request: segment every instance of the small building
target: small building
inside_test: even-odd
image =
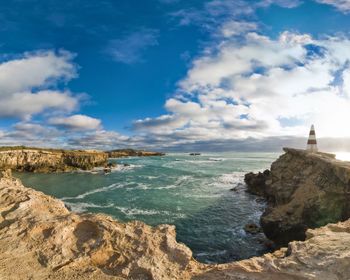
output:
[[[312,125],[310,130],[309,137],[307,143],[307,148],[306,150],[310,152],[318,152],[316,136],[314,125]]]

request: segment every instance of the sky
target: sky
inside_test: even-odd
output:
[[[169,151],[263,151],[278,150],[284,145],[303,145],[311,124],[315,124],[317,136],[324,140],[324,146],[350,149],[350,131],[348,123],[350,118],[350,0],[182,0],[72,0],[68,1],[50,0],[7,0],[0,3],[0,145],[20,145],[49,147],[99,149],[136,148]]]

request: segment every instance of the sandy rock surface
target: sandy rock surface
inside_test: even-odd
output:
[[[288,280],[292,279],[345,280],[350,278],[350,221],[307,231],[307,240],[303,242],[291,242],[288,247],[264,256],[223,265],[204,265],[193,260],[191,250],[184,245],[176,242],[175,226],[163,225],[151,227],[141,222],[120,223],[108,216],[100,214],[75,214],[66,209],[63,202],[23,186],[19,180],[12,178],[10,172],[2,172],[0,176],[0,280],[35,279],[102,279],[168,280],[177,279],[181,280],[194,279],[200,280],[223,279],[243,279],[250,280],[257,279]]]
[[[78,169],[89,170],[99,166],[103,166],[107,164],[108,157],[107,153],[94,151],[75,151],[47,149],[15,148],[14,147],[7,149],[4,147],[0,149],[0,168],[5,169],[7,168],[18,171],[39,172],[59,172],[70,171]]]

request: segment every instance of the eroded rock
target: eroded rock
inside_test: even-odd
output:
[[[5,176],[0,177],[0,280],[32,279],[75,280],[79,279],[152,280],[215,280],[219,279],[234,280],[303,280],[307,279],[328,280],[348,280],[350,273],[350,220],[342,223],[332,224],[322,228],[306,231],[306,241],[291,242],[288,247],[263,256],[242,261],[219,265],[204,265],[193,260],[191,250],[184,245],[176,241],[175,227],[167,225],[152,227],[137,221],[122,224],[108,216],[100,214],[73,214],[64,206],[63,202],[23,186],[19,180],[11,178],[7,171]]]
[[[107,164],[108,156],[106,153],[97,151],[88,151],[78,150],[72,151],[68,150],[46,149],[19,147],[2,147],[0,150],[0,169],[10,169],[18,171],[37,172],[62,172],[75,170],[77,169],[90,170],[98,166],[103,166]]]
[[[350,163],[348,163],[336,160],[334,155],[322,153],[309,153],[303,150],[290,149],[284,148],[286,153],[272,164],[270,174],[265,182],[264,189],[264,195],[268,197],[269,203],[267,208],[261,218],[261,225],[267,237],[280,245],[284,245],[293,240],[304,240],[306,236],[306,230],[309,228],[317,228],[327,224],[345,220],[350,218]]]

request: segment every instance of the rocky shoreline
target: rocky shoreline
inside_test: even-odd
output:
[[[114,158],[131,157],[129,156],[135,157],[135,156],[139,157],[158,156],[164,156],[165,154],[166,153],[159,152],[155,152],[142,150],[126,149],[120,149],[116,150],[113,150],[105,152],[107,153],[109,158]]]
[[[0,279],[8,280],[27,279],[85,279],[152,280],[215,280],[219,279],[234,280],[303,280],[307,279],[328,280],[348,280],[350,273],[350,219],[346,220],[348,208],[348,196],[350,185],[350,163],[338,161],[330,154],[311,154],[301,150],[285,149],[286,153],[273,163],[270,170],[263,173],[245,175],[249,191],[264,197],[268,202],[268,207],[261,219],[261,225],[266,235],[282,247],[278,251],[249,259],[225,264],[211,265],[199,263],[192,256],[192,252],[187,246],[176,241],[175,227],[170,225],[149,226],[139,221],[121,223],[104,214],[78,214],[69,211],[61,201],[29,188],[23,186],[19,180],[12,177],[10,170],[0,171]],[[294,238],[302,240],[288,242]]]
[[[37,172],[43,173],[64,172],[68,172],[78,170],[92,170],[96,167],[104,167],[106,172],[110,172],[111,168],[116,164],[107,162],[109,158],[116,158],[132,156],[160,156],[164,155],[163,153],[155,152],[132,150],[133,149],[117,150],[105,152],[94,150],[72,150],[52,149],[25,147],[19,146],[17,147],[0,147],[0,169],[10,169],[14,171]]]
[[[78,214],[70,212],[61,201],[29,188],[24,187],[19,180],[12,177],[10,171],[0,172],[0,278],[5,280],[30,279],[90,279],[171,280],[175,279],[182,280],[215,280],[219,279],[236,280],[240,279],[251,280],[293,280],[298,279],[339,280],[348,279],[350,272],[350,220],[342,223],[326,225],[326,227],[306,231],[306,241],[297,241],[289,243],[288,248],[283,248],[273,253],[242,261],[218,265],[206,265],[199,263],[193,259],[191,250],[187,246],[176,242],[175,226],[163,225],[151,227],[141,222],[135,221],[127,223],[121,223],[104,214]]]
[[[306,230],[310,228],[317,228],[327,224],[346,220],[350,218],[350,163],[340,161],[335,159],[335,155],[323,153],[311,153],[301,150],[285,148],[285,153],[277,160],[272,165],[270,171],[268,170],[263,173],[254,174],[252,173],[246,174],[245,179],[249,192],[265,197],[268,203],[268,207],[263,214],[260,221],[263,230],[266,236],[280,246],[286,246],[290,241],[297,240],[305,240],[306,236]]]
[[[107,165],[108,161],[108,157],[106,153],[98,151],[72,150],[46,149],[19,147],[4,147],[0,149],[0,168],[5,169],[7,168],[16,171],[39,172],[45,173],[58,172],[66,172],[80,169],[83,170],[90,170],[95,167]]]

